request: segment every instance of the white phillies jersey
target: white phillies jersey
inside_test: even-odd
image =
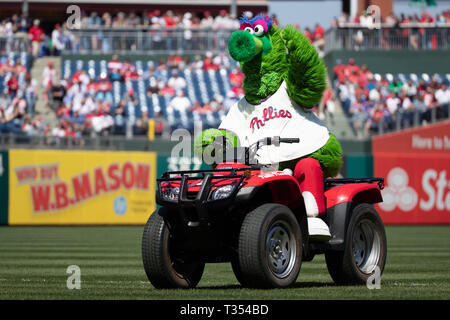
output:
[[[311,110],[301,107],[293,100],[289,96],[286,89],[286,84],[284,80],[277,92],[259,104],[255,105],[248,103],[245,97],[233,105],[218,128],[233,132],[239,139],[241,146],[247,147],[251,146],[261,139],[267,137],[279,136],[282,138],[299,138],[301,142],[292,144],[286,143],[282,143],[278,146],[270,145],[260,147],[255,159],[262,164],[270,164],[282,162],[299,158],[312,153],[316,151],[326,144],[329,138],[329,132],[327,128],[317,117]]]

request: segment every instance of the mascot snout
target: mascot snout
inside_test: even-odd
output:
[[[249,62],[257,55],[262,51],[263,44],[261,40],[248,32],[243,30],[239,30],[234,32],[231,36],[228,43],[228,48],[230,55],[235,61],[242,62]]]

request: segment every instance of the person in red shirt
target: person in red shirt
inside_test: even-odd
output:
[[[213,60],[213,55],[211,51],[208,51],[204,60],[203,59],[203,64],[204,70],[216,70],[216,71],[220,69],[220,66],[214,63]]]
[[[34,57],[38,57],[40,51],[42,40],[43,42],[44,33],[43,29],[39,26],[41,22],[37,19],[35,19],[33,25],[29,30],[29,34],[31,38],[32,49],[32,53]]]
[[[310,43],[313,43],[314,41],[314,35],[307,26],[304,31],[304,35],[309,39]]]
[[[345,79],[345,67],[341,60],[339,59],[337,60],[337,64],[333,69],[333,70],[336,76],[339,81],[344,81]]]
[[[358,65],[356,65],[354,60],[355,59],[351,58],[348,60],[348,64],[349,65],[345,66],[345,74],[348,76],[352,75],[355,71],[356,74],[358,74],[360,73],[360,69]]]
[[[244,77],[243,73],[237,68],[236,68],[234,69],[233,69],[229,76],[230,84],[233,86],[242,86]]]
[[[19,88],[19,84],[18,82],[17,75],[16,71],[14,71],[11,77],[7,82],[8,93],[11,97],[15,97]]]
[[[324,28],[318,24],[315,25],[314,38],[317,39],[323,39],[324,37]]]

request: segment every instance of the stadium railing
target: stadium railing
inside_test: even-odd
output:
[[[207,51],[221,51],[226,50],[228,38],[234,30],[223,29],[219,30],[202,29],[200,28],[182,29],[178,28],[174,29],[132,28],[108,29],[97,29],[71,30],[71,35],[65,43],[63,53],[114,53],[127,52],[146,53],[150,51],[154,53],[171,52],[195,54],[203,54]]]
[[[30,40],[27,34],[23,33],[19,33],[11,35],[8,36],[0,35],[0,56],[6,54],[17,52],[28,52],[30,47]]]
[[[345,27],[328,29],[325,34],[325,52],[327,53],[332,50],[362,50],[366,49],[385,50],[414,49],[426,50],[449,49],[450,37],[450,27],[446,26],[438,27],[417,26],[411,27],[402,26],[392,27],[381,26],[380,28],[363,28],[359,26],[353,26],[349,25]]]

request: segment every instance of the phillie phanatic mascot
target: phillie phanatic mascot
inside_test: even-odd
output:
[[[330,239],[329,227],[318,217],[325,213],[324,185],[322,180],[326,177],[333,177],[337,175],[342,163],[342,151],[339,143],[312,111],[311,108],[319,103],[326,85],[325,78],[326,70],[315,49],[304,35],[290,26],[279,28],[274,25],[271,18],[260,14],[250,20],[244,17],[240,21],[240,29],[231,35],[228,45],[230,56],[241,64],[241,68],[245,76],[243,87],[245,97],[232,106],[218,129],[207,129],[195,139],[194,147],[203,149],[214,141],[215,137],[221,135],[235,146],[250,146],[263,137],[300,138],[300,143],[263,146],[257,154],[257,162],[263,164],[279,163],[279,170],[291,169],[294,177],[298,180],[303,197],[308,218],[309,235],[313,238],[324,240]]]

